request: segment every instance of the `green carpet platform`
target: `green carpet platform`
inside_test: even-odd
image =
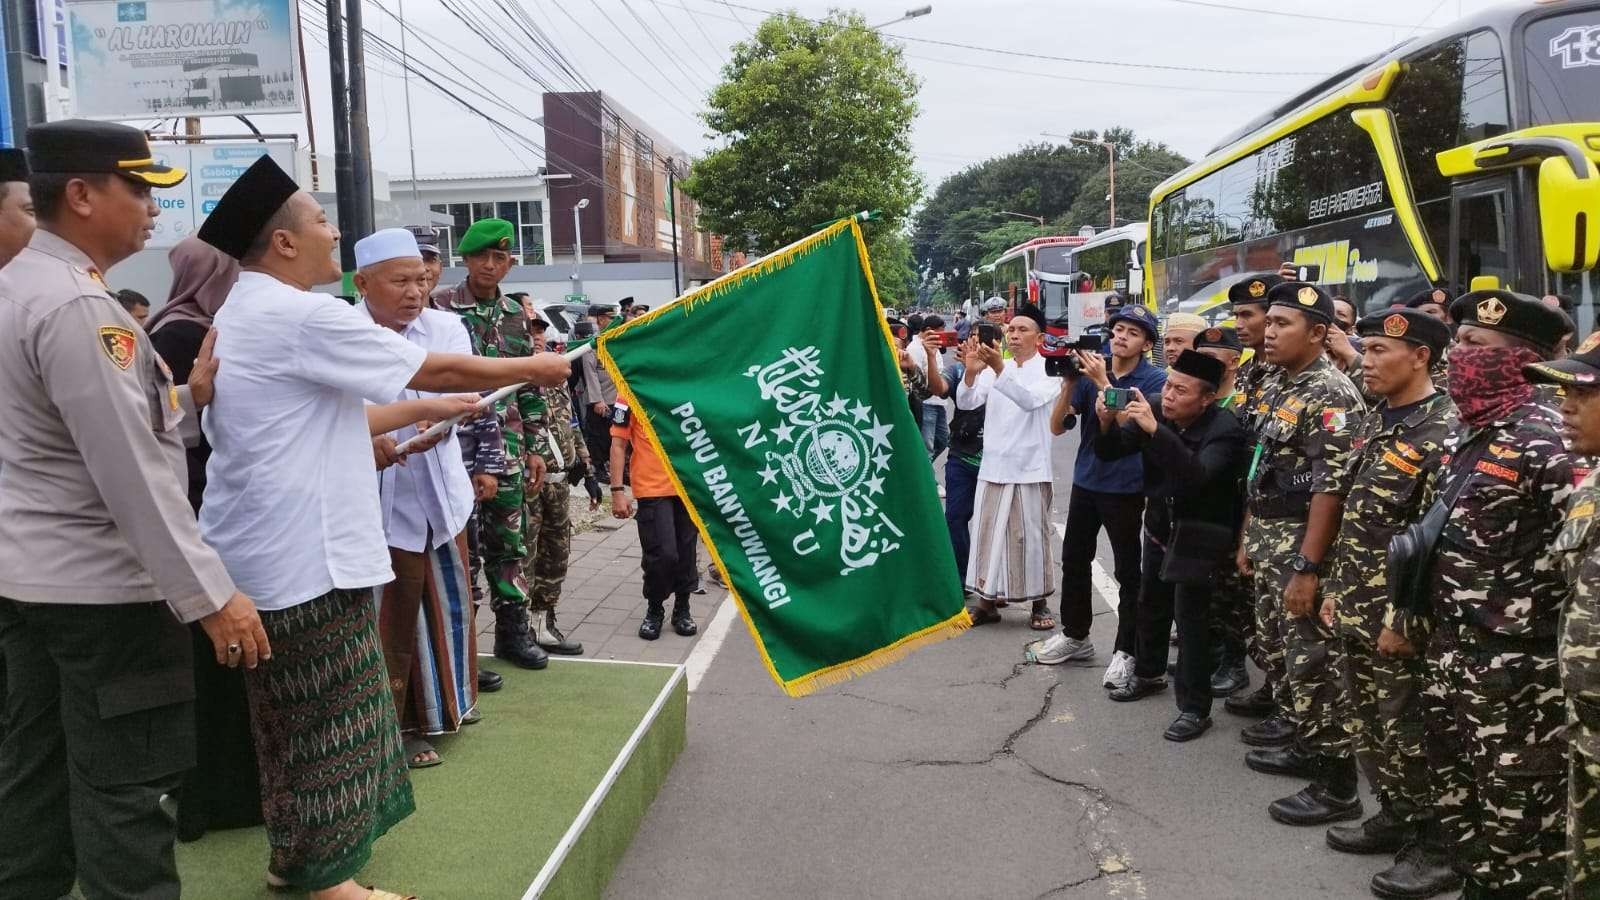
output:
[[[594,898],[601,894],[685,742],[687,691],[683,667],[555,659],[546,671],[526,672],[504,664],[492,667],[506,679],[504,689],[480,698],[484,721],[461,734],[436,739],[444,764],[411,773],[418,810],[376,844],[372,861],[359,875],[360,882],[430,900],[547,898]],[[228,900],[304,896],[269,892],[264,881],[267,847],[263,829],[222,831],[177,848],[184,896],[196,900]]]

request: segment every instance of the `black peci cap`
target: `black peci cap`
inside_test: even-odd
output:
[[[1171,369],[1198,379],[1210,385],[1214,389],[1221,384],[1227,369],[1222,361],[1197,351],[1186,349],[1172,362]]]
[[[1438,361],[1451,338],[1450,328],[1445,323],[1415,308],[1393,308],[1369,315],[1357,321],[1355,331],[1359,337],[1385,337],[1397,339],[1428,348],[1430,352],[1430,362]]]
[[[1270,307],[1283,306],[1299,310],[1308,316],[1314,323],[1331,324],[1335,321],[1333,301],[1330,295],[1320,288],[1305,282],[1284,281],[1269,290],[1267,295]]]
[[[1229,327],[1212,327],[1204,330],[1195,336],[1193,345],[1196,350],[1211,347],[1229,350],[1242,353],[1244,348],[1235,328]]]
[[[134,181],[155,187],[173,187],[188,177],[186,170],[157,164],[145,133],[139,129],[115,123],[73,119],[30,126],[27,133],[27,160],[32,172],[44,174],[81,174],[104,173],[117,174]]]
[[[1228,291],[1228,300],[1235,306],[1257,304],[1265,306],[1269,303],[1267,297],[1270,290],[1285,280],[1277,273],[1256,273],[1234,284]]]
[[[0,182],[19,182],[28,180],[30,173],[26,152],[20,149],[12,148],[0,148]]]
[[[1036,325],[1038,330],[1041,334],[1045,333],[1047,321],[1043,310],[1033,303],[1024,301],[1017,309],[1014,317],[1021,317],[1031,319]]]
[[[293,178],[281,169],[270,156],[263,155],[255,161],[225,193],[197,232],[197,236],[203,241],[235,259],[242,259],[272,218],[293,195],[301,190]]]
[[[1503,290],[1482,290],[1466,294],[1455,300],[1450,309],[1451,318],[1458,326],[1469,325],[1501,332],[1528,341],[1547,353],[1553,350],[1562,337],[1571,330],[1570,320],[1557,308],[1546,305],[1534,297]]]

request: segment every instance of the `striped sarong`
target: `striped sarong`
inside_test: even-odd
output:
[[[477,702],[476,638],[470,590],[465,532],[426,553],[389,548],[395,579],[387,585],[373,590],[383,654],[402,731],[433,735],[457,732],[462,718]],[[430,531],[428,544],[435,539]]]
[[[974,502],[974,513],[970,523],[971,542],[965,587],[983,600],[1019,603],[1044,599],[1055,593],[1053,550],[1054,537],[1049,516],[1052,499],[1052,485],[1047,482],[1016,484],[979,480]]]
[[[373,842],[414,810],[413,794],[378,639],[370,589],[337,590],[288,609],[259,613],[274,656],[245,676],[261,779],[263,813],[270,847],[269,871],[304,891],[328,889],[353,877],[370,858]]]

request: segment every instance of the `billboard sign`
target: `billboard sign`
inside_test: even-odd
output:
[[[189,177],[174,189],[155,189],[153,196],[161,210],[146,248],[168,248],[194,233],[210,214],[223,194],[257,158],[269,154],[286,172],[294,172],[296,152],[292,141],[262,143],[171,144],[153,143],[152,150],[159,163],[188,169]]]
[[[165,118],[300,112],[301,104],[294,5],[288,0],[74,0],[69,5],[72,50],[70,79],[77,115],[87,118],[116,119]]]

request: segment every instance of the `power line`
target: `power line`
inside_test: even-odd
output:
[[[696,85],[700,80],[701,76],[691,72],[686,64],[676,52],[672,51],[657,33],[657,30],[650,26],[628,0],[620,0],[622,6],[638,24],[648,39],[652,42],[661,50],[664,57],[684,75],[687,83]]]
[[[1326,16],[1246,6],[1241,6],[1204,0],[1166,0],[1177,4],[1219,9],[1246,13],[1254,15],[1283,17],[1334,23],[1393,28],[1406,28],[1404,24],[1369,20]]]
[[[653,6],[658,14],[677,38],[683,48],[687,49],[689,41],[679,30],[671,18],[656,0],[651,0]],[[717,79],[715,70],[711,69],[711,83],[715,84]],[[703,64],[703,60],[696,55],[695,59]],[[627,0],[623,0],[626,6]]]
[[[658,65],[652,57],[645,53],[627,32],[612,17],[607,15],[605,11],[596,0],[589,0],[590,4],[601,14],[624,39],[634,51],[650,65],[661,77],[666,82],[677,86],[675,81]],[[563,13],[572,18],[571,13],[566,10],[564,4],[557,4],[557,8],[562,9]],[[688,97],[685,93],[685,97],[692,104],[701,102],[694,98]],[[666,97],[658,91],[654,91],[660,96]],[[691,118],[695,118],[691,114],[683,112]],[[597,45],[604,47],[596,38]],[[680,94],[684,93],[681,87],[678,88]],[[682,113],[683,111],[669,102]],[[631,7],[628,8],[632,12]]]
[[[725,47],[717,45],[700,21],[699,17],[693,10],[688,10],[690,20],[716,55],[726,62],[729,58]],[[661,4],[656,0],[652,0],[660,12]],[[664,18],[665,12],[661,11]]]

